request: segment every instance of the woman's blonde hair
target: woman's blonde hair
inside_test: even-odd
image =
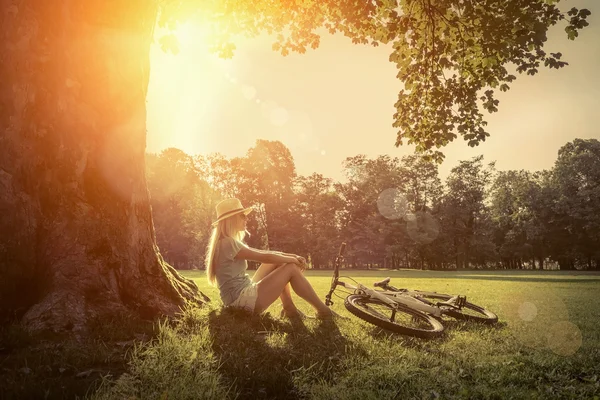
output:
[[[245,231],[236,229],[236,218],[239,218],[239,214],[236,214],[219,222],[213,229],[209,241],[206,252],[205,262],[207,279],[210,285],[215,286],[216,282],[216,274],[214,262],[214,257],[218,242],[222,238],[230,237],[242,241],[245,236]]]

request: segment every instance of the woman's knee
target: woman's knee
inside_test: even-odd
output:
[[[283,268],[287,270],[290,275],[290,278],[296,275],[301,274],[302,274],[302,271],[298,268],[297,264],[291,263],[286,263],[280,268]]]
[[[266,263],[261,263],[258,267],[257,270],[272,270],[274,269],[279,265]]]

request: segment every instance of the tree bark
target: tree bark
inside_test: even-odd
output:
[[[73,0],[47,1],[1,0],[0,76],[3,80],[0,102],[0,263],[0,321],[18,317],[32,330],[85,331],[90,322],[120,313],[146,318],[176,314],[187,300],[199,302],[208,300],[191,281],[182,277],[162,259],[157,248],[145,175],[146,108],[145,100],[149,78],[149,53],[157,12],[155,2],[143,0]]]

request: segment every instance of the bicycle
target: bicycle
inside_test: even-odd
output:
[[[354,284],[346,283],[339,280],[339,271],[343,258],[346,243],[342,243],[339,253],[334,262],[334,270],[330,290],[325,299],[325,305],[330,306],[334,304],[331,298],[337,287],[341,286],[352,291],[345,299],[344,305],[347,310],[357,317],[384,329],[405,335],[423,338],[432,338],[439,337],[443,332],[442,316],[447,315],[456,319],[466,321],[474,321],[486,324],[495,324],[498,320],[498,315],[482,307],[466,301],[466,296],[454,296],[440,293],[391,287],[389,277],[373,284],[378,290],[369,288],[348,277]]]

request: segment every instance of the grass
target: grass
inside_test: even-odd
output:
[[[45,335],[32,336],[17,324],[0,330],[0,399],[45,399],[82,398],[87,394],[91,394],[98,388],[103,376],[112,375],[117,376],[127,371],[127,360],[136,343],[146,342],[158,332],[154,323],[146,321],[137,321],[121,316],[109,321],[104,321],[93,324],[91,334],[85,340]]]
[[[160,338],[154,344],[135,351],[130,373],[115,383],[105,382],[95,398],[131,397],[136,398],[218,398],[263,399],[269,398],[352,399],[414,398],[423,399],[495,399],[598,398],[600,391],[600,321],[597,297],[600,287],[600,276],[589,274],[541,273],[398,271],[345,271],[366,284],[389,275],[397,286],[467,295],[470,301],[486,306],[500,315],[500,323],[493,327],[448,321],[444,338],[428,341],[391,334],[352,317],[344,308],[342,299],[338,299],[333,307],[338,313],[352,318],[333,323],[313,321],[295,322],[274,318],[279,309],[275,304],[268,315],[254,316],[241,311],[222,309],[217,301],[202,309],[192,308],[184,313],[178,323],[161,327],[161,334],[169,339]],[[329,271],[308,271],[308,276],[319,294],[325,295],[330,282]],[[190,271],[183,274],[195,281],[211,299],[218,299],[218,291],[206,285],[202,272]],[[308,313],[312,312],[304,302],[298,300],[298,307]]]
[[[274,304],[268,313],[260,316],[221,308],[216,289],[208,286],[201,271],[183,271],[184,275],[195,280],[203,292],[216,301],[204,308],[190,307],[175,321],[161,323],[155,327],[156,336],[150,341],[137,341],[129,350],[127,368],[103,374],[102,381],[96,377],[87,393],[94,399],[126,398],[131,399],[270,399],[274,398],[301,399],[543,399],[551,398],[592,399],[600,397],[600,312],[597,294],[600,288],[600,275],[556,272],[344,271],[366,285],[390,275],[395,286],[464,294],[473,302],[487,307],[499,315],[500,323],[492,327],[448,320],[443,338],[426,341],[392,334],[359,320],[345,310],[342,299],[335,299],[334,310],[350,319],[331,322],[308,321],[293,322],[276,318],[280,307]],[[328,291],[330,271],[307,271],[308,277],[321,297]],[[311,313],[310,307],[300,300],[296,304],[307,313]],[[98,357],[102,351],[92,349],[88,355]],[[54,398],[60,398],[60,393],[55,391]],[[14,362],[16,370],[23,367]]]

